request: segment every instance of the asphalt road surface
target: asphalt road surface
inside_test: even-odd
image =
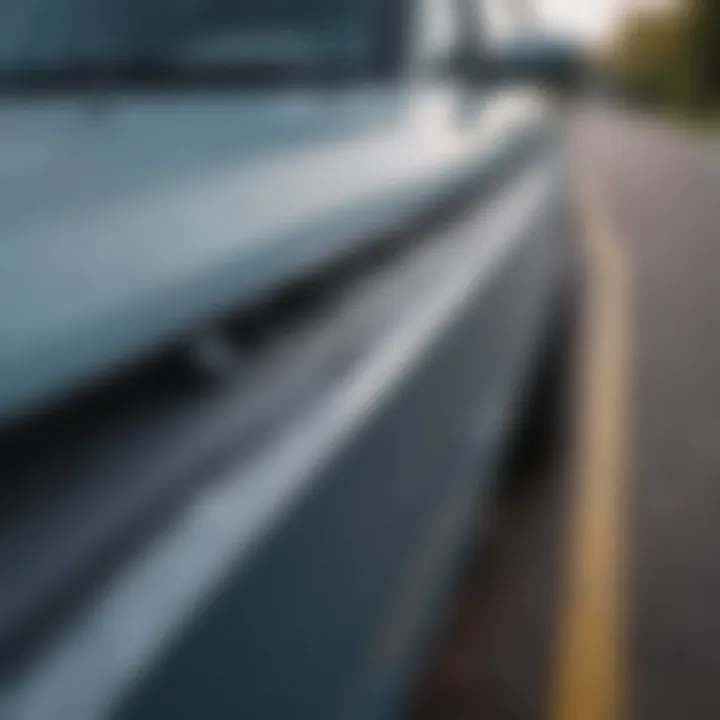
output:
[[[616,510],[622,521],[611,527],[619,535],[617,571],[622,579],[611,587],[624,610],[616,642],[600,663],[613,664],[621,676],[624,716],[631,720],[720,718],[720,141],[700,138],[637,115],[590,106],[575,112],[570,125],[579,161],[599,192],[601,208],[628,271],[628,298],[625,306],[627,374],[620,405],[625,422],[615,428],[626,448],[626,459],[618,473],[622,488]],[[489,534],[479,542],[433,649],[408,714],[412,720],[440,720],[561,718],[552,700],[559,632],[563,624],[566,559],[583,467],[577,463],[577,415],[570,411],[566,445],[545,468],[512,467]],[[583,390],[578,380],[590,358],[574,350],[575,364],[567,379],[570,405],[583,404]],[[566,717],[602,717],[577,708]],[[590,663],[583,672],[603,671]]]

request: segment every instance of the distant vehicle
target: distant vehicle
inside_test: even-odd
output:
[[[384,718],[396,715],[517,420],[519,404],[572,285],[573,206],[562,130],[542,92],[505,79],[502,62],[486,51],[479,0],[6,0],[0,4],[0,478],[0,718],[23,720],[234,718]]]

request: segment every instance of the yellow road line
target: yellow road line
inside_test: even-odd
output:
[[[624,664],[623,605],[623,515],[626,503],[625,488],[626,472],[629,339],[629,263],[610,224],[597,187],[591,184],[589,174],[584,174],[581,188],[590,297],[586,314],[583,374],[580,387],[579,438],[574,505],[564,580],[557,651],[550,712],[551,720],[615,720],[623,717],[626,701]]]

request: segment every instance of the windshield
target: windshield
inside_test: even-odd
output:
[[[144,63],[191,70],[198,69],[240,67],[244,65],[369,67],[375,62],[379,43],[379,10],[383,0],[0,0],[0,73],[47,71],[72,68],[119,68]]]

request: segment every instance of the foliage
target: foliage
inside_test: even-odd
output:
[[[688,18],[689,53],[694,72],[699,100],[708,104],[717,105],[720,100],[720,0],[692,0],[689,5]]]
[[[720,0],[688,0],[671,8],[641,11],[627,17],[616,36],[607,59],[607,69],[614,86],[628,99],[646,106],[693,113],[698,113],[717,106],[720,96]]]

